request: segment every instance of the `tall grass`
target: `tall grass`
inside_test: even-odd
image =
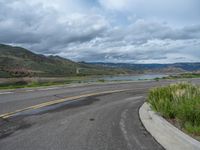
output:
[[[148,97],[148,101],[153,109],[158,112],[163,116],[166,118],[170,119],[174,119],[180,124],[181,128],[185,129],[188,132],[196,135],[200,135],[200,88],[199,86],[187,83],[178,83],[176,84],[172,84],[168,86],[164,87],[160,87],[150,90]]]

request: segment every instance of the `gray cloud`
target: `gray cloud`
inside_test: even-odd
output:
[[[26,1],[19,2],[11,1],[9,4],[1,2],[0,8],[1,12],[0,21],[0,41],[4,43],[9,43],[24,44],[32,46],[40,50],[45,49],[49,49],[52,47],[61,47],[65,46],[70,43],[75,42],[79,42],[81,43],[92,39],[97,36],[101,36],[101,33],[106,29],[108,25],[106,21],[103,16],[96,15],[96,14],[92,15],[76,14],[77,13],[66,16],[64,20],[60,19],[60,14],[56,10],[52,8],[44,9],[42,5],[31,5],[28,3],[23,3]]]
[[[0,43],[10,44],[23,46],[32,50],[33,51],[44,54],[51,54],[58,55],[78,61],[96,61],[119,62],[147,63],[150,62],[161,62],[165,63],[181,61],[198,61],[200,58],[200,22],[192,21],[188,25],[188,19],[184,25],[174,25],[173,19],[164,20],[160,18],[159,11],[163,14],[160,8],[150,16],[143,15],[137,18],[138,14],[146,13],[143,7],[142,10],[145,12],[141,12],[138,10],[132,11],[133,8],[144,3],[142,0],[140,4],[134,5],[133,0],[116,0],[118,1],[109,0],[108,3],[104,3],[105,0],[93,2],[88,0],[84,2],[79,0],[63,0],[51,1],[45,0],[41,1],[37,0],[7,0],[9,1],[0,0]],[[195,14],[196,18],[198,18],[199,10],[195,10],[198,3],[194,0],[183,3],[185,10],[191,10],[191,15]],[[149,6],[147,5],[149,11],[154,5]],[[171,3],[167,3],[166,7],[171,6]],[[180,18],[180,16],[175,14],[175,18]],[[150,2],[158,2],[157,0],[153,0]],[[176,0],[177,4],[179,4],[180,0]],[[129,6],[124,2],[130,2]],[[179,10],[180,6],[174,7]],[[155,18],[154,19],[154,14],[158,14]],[[164,7],[159,2],[158,5]],[[123,11],[125,7],[127,10]],[[121,17],[128,17],[122,19]],[[180,22],[182,24],[182,17]]]

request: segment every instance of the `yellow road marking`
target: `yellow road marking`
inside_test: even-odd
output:
[[[67,101],[72,100],[78,99],[80,98],[84,98],[86,97],[99,95],[104,94],[114,93],[126,91],[131,90],[132,89],[125,89],[121,90],[117,90],[107,91],[94,93],[86,94],[77,96],[62,98],[64,99],[59,99],[47,102],[46,102],[32,106],[22,109],[21,109],[11,112],[0,115],[0,119],[1,118],[5,119],[11,117],[15,114],[20,112],[28,110],[32,110],[48,106],[53,105]]]

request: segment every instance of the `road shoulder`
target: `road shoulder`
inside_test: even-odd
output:
[[[194,139],[181,131],[175,127],[163,118],[151,110],[150,106],[146,102],[140,107],[139,111],[139,115],[142,122],[146,129],[157,141],[159,143],[166,149],[169,150],[200,150],[200,142]]]

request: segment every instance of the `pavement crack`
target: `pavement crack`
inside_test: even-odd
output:
[[[120,121],[119,125],[120,123],[120,128],[126,141],[128,148],[128,149],[132,150],[130,149],[133,149],[131,142],[130,144],[130,139],[129,139],[125,124],[126,114],[128,110],[127,108],[126,110],[122,112]]]
[[[146,149],[144,147],[137,137],[137,135],[132,134],[130,135],[129,131],[130,133],[130,131],[128,127],[126,125],[127,115],[129,108],[128,108],[124,110],[121,115],[120,124],[120,128],[126,141],[128,148],[128,149],[132,150],[135,149],[133,145],[133,140],[135,143],[136,144],[142,149]],[[137,102],[136,100],[135,102]]]
[[[12,118],[8,119],[0,118],[0,139],[2,139],[9,136],[15,132],[15,131],[20,130],[27,128],[31,126],[32,125],[23,120],[23,118]]]
[[[96,120],[93,118],[88,119],[91,121],[92,121]]]
[[[61,99],[65,98],[65,97],[57,95],[54,95],[54,97]]]

